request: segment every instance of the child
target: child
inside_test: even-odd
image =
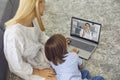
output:
[[[60,34],[56,34],[52,36],[48,39],[48,40],[45,45],[45,54],[48,60],[49,60],[52,67],[55,71],[56,72],[57,80],[104,80],[103,77],[99,76],[92,78],[90,76],[89,71],[85,70],[81,70],[81,73],[78,67],[79,66],[83,65],[82,64],[82,59],[78,57],[80,56],[77,55],[78,50],[77,49],[73,49],[72,52],[67,52],[67,45],[68,45],[66,41],[66,38]]]

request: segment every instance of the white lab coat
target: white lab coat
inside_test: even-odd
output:
[[[86,32],[82,29],[81,28],[80,36],[85,38],[88,39],[92,40],[93,39],[92,34],[93,33],[89,30],[90,31]],[[83,35],[84,33],[84,37]]]
[[[32,74],[33,70],[33,67],[41,69],[46,68],[50,68],[49,63],[46,58],[44,52],[44,48],[43,44],[45,43],[48,38],[48,36],[46,36],[44,32],[41,32],[36,19],[33,20],[34,27],[27,27],[20,24],[19,23],[15,24],[11,27],[5,30],[4,39],[4,51],[6,59],[7,59],[10,71],[22,78],[26,80],[45,80],[45,78],[35,75]]]

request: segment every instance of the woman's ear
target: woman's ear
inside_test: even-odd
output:
[[[39,8],[41,16],[43,15],[45,8],[45,1],[43,0],[39,2]]]
[[[45,29],[41,19],[40,8],[39,10],[40,6],[39,7],[40,3],[41,0],[37,0],[35,8],[36,16],[39,26],[41,30],[41,31],[45,31]]]

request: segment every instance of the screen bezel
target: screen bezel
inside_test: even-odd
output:
[[[78,18],[76,17],[72,17],[71,20],[71,24],[70,35],[73,36],[80,38],[85,40],[90,41],[94,43],[99,44],[100,35],[102,24],[95,22],[83,19]],[[73,19],[74,19],[87,22],[90,23],[100,25],[100,31],[98,37],[98,41],[96,41],[88,39],[85,38],[74,34],[72,34],[73,21]]]

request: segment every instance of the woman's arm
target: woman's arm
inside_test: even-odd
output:
[[[40,37],[41,43],[43,44],[47,43],[46,42],[49,38],[46,34],[45,32],[41,32]]]
[[[46,79],[47,80],[47,79],[48,77],[48,76],[52,76],[50,79],[48,79],[49,80],[53,80],[51,78],[54,78],[55,76],[55,74],[53,75],[54,71],[53,73],[51,70],[47,69],[43,69],[39,70],[40,69],[35,69],[30,65],[32,64],[30,64],[23,59],[24,49],[24,45],[23,45],[24,43],[20,37],[21,36],[15,36],[15,35],[11,33],[7,34],[5,32],[4,39],[4,49],[6,58],[9,65],[10,71],[22,78],[26,80],[45,80],[46,77]],[[49,70],[50,72],[49,74]]]
[[[28,79],[28,75],[31,75],[33,71],[33,70],[32,66],[28,63],[24,61],[22,55],[24,52],[23,42],[21,42],[20,36],[17,36],[16,38],[15,34],[10,33],[8,34],[7,35],[5,31],[4,40],[4,48],[5,56],[7,60],[10,70],[10,71],[14,73],[22,78],[26,79],[27,77]]]

